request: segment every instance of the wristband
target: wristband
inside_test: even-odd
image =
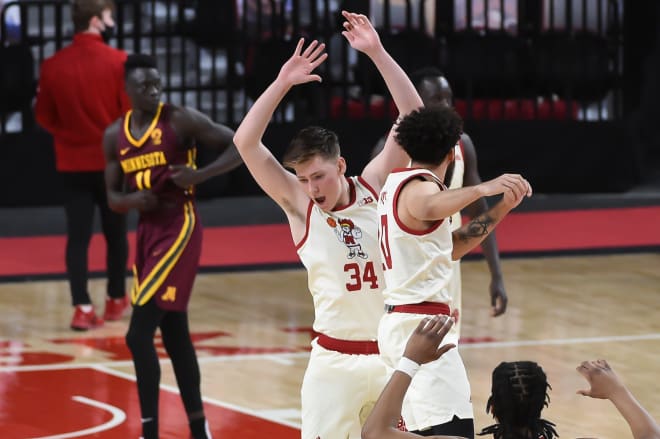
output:
[[[399,362],[396,370],[397,370],[406,374],[413,378],[421,366],[417,363],[410,359],[406,357],[402,357]]]

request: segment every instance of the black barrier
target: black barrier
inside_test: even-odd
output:
[[[622,139],[625,122],[622,106],[622,0],[413,0],[270,0],[234,2],[229,0],[116,0],[117,35],[110,44],[128,51],[155,54],[164,78],[164,101],[198,108],[216,121],[235,127],[258,95],[274,77],[299,36],[325,41],[329,58],[319,69],[324,81],[294,89],[278,109],[266,134],[269,147],[284,148],[294,127],[315,123],[338,128],[349,164],[360,167],[396,115],[393,106],[371,64],[348,47],[341,34],[341,7],[370,14],[387,48],[408,73],[426,62],[443,70],[454,87],[456,108],[466,120],[466,129],[476,140],[482,174],[489,177],[506,170],[527,171],[539,190],[551,192],[612,191],[627,188],[636,180],[634,144],[622,158],[620,179],[604,181],[593,161],[605,150],[608,158],[629,139]],[[2,180],[17,190],[0,200],[0,204],[55,204],[57,183],[54,179],[50,137],[35,127],[31,109],[41,62],[69,43],[73,35],[69,0],[32,0],[7,2],[0,14],[0,79],[0,145],[4,164],[16,163],[16,174],[4,172]],[[230,196],[261,193],[243,167],[200,187],[200,197]],[[522,161],[508,165],[499,161],[502,144],[508,148],[505,158],[518,157]],[[33,175],[23,192],[15,183],[21,175]],[[538,149],[557,158],[538,162]],[[51,151],[40,155],[37,163],[29,151]],[[519,138],[523,134],[537,134],[541,140]]]
[[[165,80],[164,97],[168,102],[196,107],[217,121],[236,126],[260,91],[271,81],[299,36],[324,40],[330,59],[319,69],[324,78],[310,101],[310,93],[293,93],[286,106],[282,106],[276,120],[283,122],[303,118],[390,118],[389,103],[374,99],[374,95],[386,95],[383,85],[369,61],[351,51],[341,36],[340,7],[352,7],[369,14],[380,31],[383,42],[406,71],[432,64],[445,72],[453,86],[459,110],[466,119],[546,119],[613,120],[621,119],[621,0],[548,0],[541,2],[510,0],[400,1],[270,0],[234,2],[230,0],[162,1],[116,0],[117,37],[110,43],[129,52],[146,52],[156,55]],[[0,107],[0,133],[5,132],[11,113],[21,112],[21,131],[32,127],[29,111],[41,62],[71,41],[73,33],[68,0],[31,0],[7,2],[0,16],[3,68],[32,81],[17,88],[9,78],[0,80],[0,99],[11,104]],[[25,55],[32,53],[32,69],[26,68]],[[7,93],[8,89],[21,89],[22,93]]]

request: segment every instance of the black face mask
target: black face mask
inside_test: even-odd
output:
[[[110,39],[115,35],[115,26],[110,26],[104,23],[105,24],[105,28],[100,34],[103,40],[106,44],[108,44]]]

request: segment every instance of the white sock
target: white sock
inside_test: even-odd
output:
[[[93,306],[90,304],[85,304],[83,305],[79,305],[80,308],[84,313],[88,313],[92,311],[93,310]]]

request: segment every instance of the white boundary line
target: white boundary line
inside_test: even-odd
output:
[[[309,351],[301,351],[303,352],[283,353],[251,354],[234,355],[212,356],[198,356],[198,363],[216,363],[242,361],[257,360],[263,361],[267,360],[286,365],[291,365],[295,359],[305,359],[309,357]],[[5,372],[27,372],[36,371],[59,370],[75,369],[101,367],[126,367],[133,366],[132,361],[128,360],[119,361],[67,363],[40,365],[12,366],[0,366],[0,373]],[[166,364],[170,363],[169,358],[162,358],[158,361],[162,364]]]
[[[88,398],[83,396],[76,395],[71,398],[80,403],[85,404],[108,411],[112,414],[112,419],[98,426],[66,433],[40,437],[34,439],[65,439],[72,438],[94,434],[103,431],[111,429],[125,421],[126,415],[124,411],[112,405]]]
[[[660,340],[660,333],[647,333],[649,334],[603,336],[556,339],[500,341],[472,343],[463,343],[459,345],[461,350],[488,348],[542,346],[588,344],[597,343]],[[308,358],[309,351],[274,353],[261,353],[234,355],[202,356],[198,357],[199,364],[257,360],[262,361],[266,360],[286,365],[292,364],[292,360]],[[53,370],[77,369],[84,368],[133,366],[132,361],[128,360],[114,361],[86,363],[82,362],[78,363],[18,366],[0,366],[0,372],[23,372]],[[166,364],[171,361],[167,358],[162,358],[159,363]]]
[[[299,429],[301,425],[270,416],[268,414],[268,409],[262,412],[207,397],[202,397],[203,401],[217,406],[255,417],[263,419],[282,425]],[[101,372],[131,381],[135,381],[137,379],[133,375],[118,371],[105,366],[98,365],[96,366],[91,366],[90,368]],[[180,393],[177,387],[163,384],[161,384],[160,388],[175,394],[179,395]]]
[[[467,343],[459,345],[462,350],[490,348],[541,346],[586,344],[595,343],[643,341],[652,340],[660,340],[660,333],[650,333],[646,334],[571,338],[539,340],[524,340],[493,342]],[[59,364],[24,366],[0,366],[0,372],[22,372],[58,370],[89,368],[132,381],[136,379],[134,375],[112,369],[112,367],[132,366],[132,361],[110,361],[107,362]],[[294,360],[308,358],[310,352],[302,351],[301,352],[252,354],[213,356],[203,356],[198,358],[199,363],[217,363],[256,360],[262,361],[266,360],[286,365],[292,364]],[[203,396],[203,401],[224,408],[289,427],[299,429],[301,424],[276,417],[277,411],[267,410],[255,410]],[[159,388],[179,395],[177,387],[161,384]],[[160,363],[169,363],[170,359],[160,359]],[[63,436],[57,435],[48,438],[61,438],[74,436]]]
[[[647,334],[614,336],[587,337],[559,339],[537,340],[528,340],[493,342],[487,342],[460,344],[460,349],[498,348],[503,347],[545,346],[556,345],[567,345],[582,344],[599,343],[633,341],[660,340],[660,333],[651,333]]]

